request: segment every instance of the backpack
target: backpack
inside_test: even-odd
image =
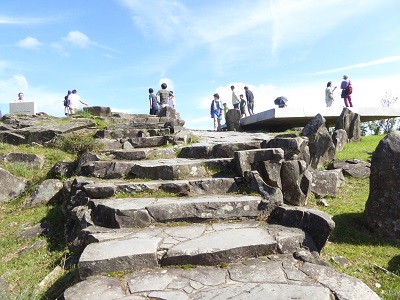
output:
[[[352,93],[352,85],[350,81],[349,82],[349,83],[346,89],[346,93],[347,95],[351,95]]]
[[[68,105],[68,96],[65,96],[64,99],[64,106],[67,107]]]

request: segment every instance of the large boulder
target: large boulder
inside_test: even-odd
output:
[[[281,180],[283,195],[285,203],[297,206],[303,206],[307,204],[307,199],[309,195],[311,190],[311,186],[312,178],[311,173],[307,169],[306,162],[301,160],[292,160],[288,161],[283,161],[281,169]]]
[[[336,151],[331,137],[325,125],[325,119],[318,113],[303,129],[301,135],[309,138],[309,142],[310,158],[310,165],[313,169],[317,169],[324,166],[328,162],[332,161],[334,159]]]
[[[230,131],[238,131],[240,127],[240,119],[241,115],[240,110],[236,109],[230,109],[226,114],[226,118],[227,130]]]
[[[0,169],[0,203],[16,198],[20,196],[25,192],[28,187],[28,183],[25,179],[19,178],[13,175],[7,171],[1,168]]]
[[[306,138],[300,137],[295,134],[283,134],[275,136],[273,139],[266,141],[262,144],[262,148],[280,148],[284,150],[284,159],[304,159],[307,163],[307,155],[308,149],[306,149],[308,145],[308,141]]]
[[[351,110],[347,108],[343,108],[341,115],[339,117],[335,127],[335,130],[342,129],[346,131],[347,135],[349,141],[361,141],[361,128],[360,115],[351,111]]]
[[[370,186],[370,193],[365,207],[364,218],[367,226],[373,231],[383,236],[400,241],[400,175],[399,171],[400,167],[400,130],[389,134],[379,143],[372,157],[371,165]]]
[[[278,160],[283,159],[284,153],[282,149],[276,148],[270,148],[268,149],[253,149],[249,150],[237,151],[234,153],[234,157],[238,174],[243,175],[245,171],[257,170],[257,166],[259,162],[263,161],[274,160]]]

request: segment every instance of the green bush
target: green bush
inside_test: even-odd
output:
[[[91,135],[82,135],[74,133],[70,135],[61,135],[55,138],[55,140],[51,143],[52,147],[73,154],[80,154],[87,151],[97,151],[103,149],[104,145],[97,140]]]

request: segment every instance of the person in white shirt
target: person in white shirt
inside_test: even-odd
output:
[[[327,87],[325,91],[325,99],[326,105],[327,107],[331,107],[334,100],[333,96],[333,92],[334,92],[336,88],[335,86],[332,91],[332,82],[330,80],[327,84]]]
[[[79,95],[77,95],[77,91],[75,90],[71,91],[73,92],[69,96],[70,112],[72,114],[76,113],[79,108],[79,102],[86,106],[88,106],[88,104],[83,101]]]
[[[172,107],[172,108],[176,109],[176,102],[174,94],[173,96],[173,91],[170,91],[169,93],[169,97],[168,106]]]

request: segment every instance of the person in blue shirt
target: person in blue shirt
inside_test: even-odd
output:
[[[214,120],[214,131],[221,131],[221,122],[223,113],[223,109],[221,100],[219,100],[220,96],[217,93],[213,95],[214,99],[212,100],[210,110],[211,118],[215,119]]]
[[[150,111],[150,115],[157,115],[159,109],[156,97],[153,93],[154,92],[152,88],[150,88],[149,91],[149,99]]]

